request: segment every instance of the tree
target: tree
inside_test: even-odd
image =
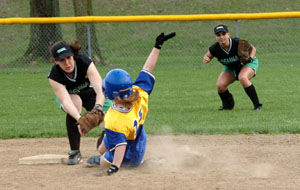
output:
[[[82,53],[88,54],[88,33],[87,24],[85,23],[77,23],[75,24],[76,32],[76,36],[80,43],[82,47],[82,50],[81,48]],[[98,40],[97,40],[95,27],[94,23],[89,23],[90,31],[91,46],[92,52],[92,57],[94,61],[100,61],[104,65],[105,61],[101,56],[101,51],[98,44]],[[75,16],[89,16],[93,15],[92,6],[91,0],[73,0]]]
[[[49,59],[50,56],[49,47],[54,42],[62,39],[62,35],[61,28],[59,24],[32,24],[30,34],[30,42],[27,50],[23,56],[29,57],[29,61],[35,61],[39,57],[46,58],[44,59]],[[59,0],[30,0],[30,17],[57,17],[60,15],[59,8]]]

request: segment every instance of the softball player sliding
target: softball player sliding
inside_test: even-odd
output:
[[[175,36],[175,33],[171,33],[167,35],[161,33],[156,39],[155,45],[147,59],[140,73],[134,83],[133,83],[130,75],[125,70],[119,69],[114,69],[108,72],[103,82],[104,93],[108,99],[113,100],[113,103],[107,112],[105,118],[105,136],[98,149],[100,155],[92,157],[87,160],[87,166],[95,166],[99,165],[104,166],[109,166],[106,174],[110,175],[118,171],[121,166],[125,165],[134,167],[138,166],[142,163],[146,147],[147,139],[146,133],[143,127],[148,111],[148,99],[155,83],[155,79],[152,73],[151,73],[155,66],[159,55],[160,49],[165,41]]]
[[[254,85],[251,83],[250,79],[254,77],[258,68],[258,59],[255,57],[256,51],[255,47],[252,46],[252,50],[246,64],[245,65],[241,64],[240,58],[238,56],[237,51],[240,38],[230,38],[230,34],[226,25],[220,24],[215,27],[214,30],[217,42],[210,47],[208,52],[204,55],[203,62],[205,64],[209,63],[213,57],[216,57],[220,63],[224,65],[224,69],[219,76],[217,84],[218,93],[222,101],[222,107],[218,110],[229,110],[233,109],[234,105],[234,100],[232,94],[229,92],[227,87],[236,80],[239,80],[245,91],[251,100],[254,106],[254,110],[262,110],[262,105],[259,101]]]

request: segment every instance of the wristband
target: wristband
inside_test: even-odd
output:
[[[110,175],[117,172],[119,168],[117,166],[113,165],[112,165],[108,168],[107,173],[107,175]]]
[[[156,43],[154,47],[158,49],[161,49],[162,45],[162,42],[161,44],[157,43]]]
[[[96,104],[94,107],[94,109],[103,110],[103,106],[100,104]]]
[[[249,57],[247,61],[247,63],[251,63],[253,60],[253,58]]]

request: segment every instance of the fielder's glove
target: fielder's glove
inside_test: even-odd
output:
[[[244,64],[252,62],[253,60],[250,56],[250,54],[253,48],[252,47],[247,40],[244,40],[240,39],[238,46],[238,53],[237,51],[239,58],[240,56],[241,63],[245,63]]]
[[[172,33],[165,35],[163,34],[165,33],[161,33],[156,39],[155,45],[154,47],[158,49],[162,49],[161,48],[164,42],[171,38],[173,38],[176,34],[176,32],[172,32]]]
[[[119,169],[117,166],[113,165],[112,165],[108,168],[107,173],[108,176],[112,174],[117,172]]]
[[[83,134],[86,134],[91,130],[100,124],[104,119],[104,115],[105,115],[101,105],[97,104],[91,111],[89,111],[80,117],[78,121],[77,120],[77,125],[80,125],[80,128]]]

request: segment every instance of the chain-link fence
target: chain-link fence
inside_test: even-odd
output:
[[[207,51],[209,46],[215,42],[215,38],[213,32],[213,27],[220,22],[228,25],[232,37],[238,35],[238,37],[249,40],[256,48],[259,59],[262,64],[292,64],[297,65],[300,57],[299,43],[300,41],[300,30],[299,19],[292,18],[290,19],[242,20],[236,21],[202,21],[170,22],[144,22],[110,23],[98,23],[84,24],[88,27],[94,24],[96,31],[97,45],[99,46],[101,56],[97,58],[92,56],[95,63],[99,65],[103,64],[119,64],[123,62],[130,62],[130,58],[146,57],[149,53],[154,44],[155,37],[161,32],[171,32],[175,31],[177,33],[176,40],[169,41],[168,48],[164,49],[164,56],[173,57],[177,61],[194,64],[201,64],[203,56]],[[0,36],[0,73],[27,72],[48,72],[52,64],[47,57],[37,57],[33,60],[28,54],[28,50],[32,36],[31,31],[31,25],[17,24],[11,25],[0,25],[0,30],[3,35]],[[71,23],[69,24],[60,24],[62,37],[67,43],[76,39],[76,33],[75,24]],[[37,50],[48,49],[48,45],[41,46],[40,43],[33,47]],[[85,36],[92,42],[96,40],[86,32],[79,35]],[[89,44],[82,49],[89,49],[89,53],[93,54],[93,48]],[[45,31],[50,33],[52,31]]]

